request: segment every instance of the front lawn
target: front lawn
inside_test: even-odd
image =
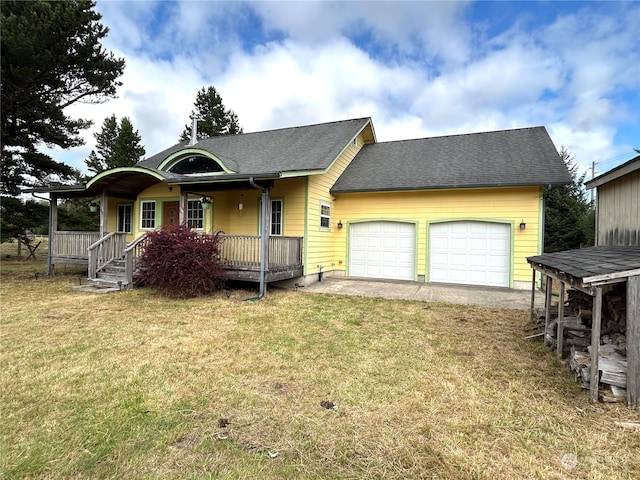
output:
[[[244,301],[256,292],[240,291],[192,300],[167,300],[146,289],[107,295],[77,293],[70,288],[79,281],[75,275],[37,276],[27,269],[13,268],[4,261],[1,280],[0,437],[0,474],[4,478],[69,478],[388,479],[640,478],[640,433],[616,427],[614,421],[640,421],[640,414],[617,404],[589,405],[587,395],[540,345],[522,339],[528,312],[443,304],[323,295],[273,289],[263,301]]]

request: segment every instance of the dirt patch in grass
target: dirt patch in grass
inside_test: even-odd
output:
[[[522,341],[527,312],[445,304],[333,296],[273,290],[260,302],[244,301],[256,292],[235,290],[228,299],[224,292],[209,298],[170,301],[144,289],[101,296],[71,291],[77,278],[63,275],[36,279],[3,270],[0,381],[0,468],[5,478],[397,478],[603,478],[636,478],[640,476],[640,434],[616,428],[613,421],[640,421],[639,414],[619,405],[589,405],[586,394],[539,344]]]

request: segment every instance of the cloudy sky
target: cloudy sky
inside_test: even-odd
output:
[[[84,160],[94,146],[93,134],[108,115],[128,116],[139,131],[148,156],[176,143],[193,107],[196,93],[202,86],[215,85],[226,106],[236,112],[245,132],[371,116],[379,141],[424,137],[545,125],[557,147],[567,147],[584,173],[594,160],[597,175],[633,157],[640,144],[640,2],[453,2],[399,2],[369,1],[330,2],[98,1],[97,8],[110,32],[102,45],[127,61],[118,98],[99,105],[74,105],[71,114],[93,119],[96,125],[85,133],[86,146],[53,154],[59,159],[84,170]]]

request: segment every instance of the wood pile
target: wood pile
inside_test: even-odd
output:
[[[616,288],[604,294],[601,322],[601,339],[599,348],[598,365],[600,383],[611,391],[600,396],[602,401],[620,401],[626,399],[627,371],[626,346],[626,300],[624,290]],[[567,299],[565,303],[565,311],[569,316],[564,316],[563,327],[563,358],[568,357],[570,370],[574,373],[576,381],[587,390],[590,386],[592,305],[593,297],[580,291],[571,289],[567,293]],[[545,331],[538,335],[544,336],[545,343],[554,351],[557,347],[557,335],[558,329],[557,312],[552,317]],[[545,309],[540,309],[535,327],[544,329]]]

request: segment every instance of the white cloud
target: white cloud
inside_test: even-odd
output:
[[[214,84],[226,106],[236,112],[246,132],[371,115],[379,141],[540,125],[547,125],[557,146],[566,145],[582,165],[619,155],[629,146],[617,138],[620,119],[638,124],[639,107],[625,103],[625,91],[640,89],[640,45],[636,35],[640,21],[640,7],[633,4],[598,10],[597,5],[579,4],[570,14],[560,14],[549,24],[536,23],[535,12],[515,18],[508,29],[491,38],[488,27],[471,23],[467,2],[256,2],[248,4],[236,2],[99,2],[98,7],[111,31],[105,46],[127,61],[119,98],[100,105],[75,105],[69,113],[95,119],[96,125],[84,134],[88,146],[66,152],[55,151],[57,157],[80,168],[93,145],[93,135],[107,115],[129,116],[141,135],[149,156],[173,144],[187,122],[198,89]]]

